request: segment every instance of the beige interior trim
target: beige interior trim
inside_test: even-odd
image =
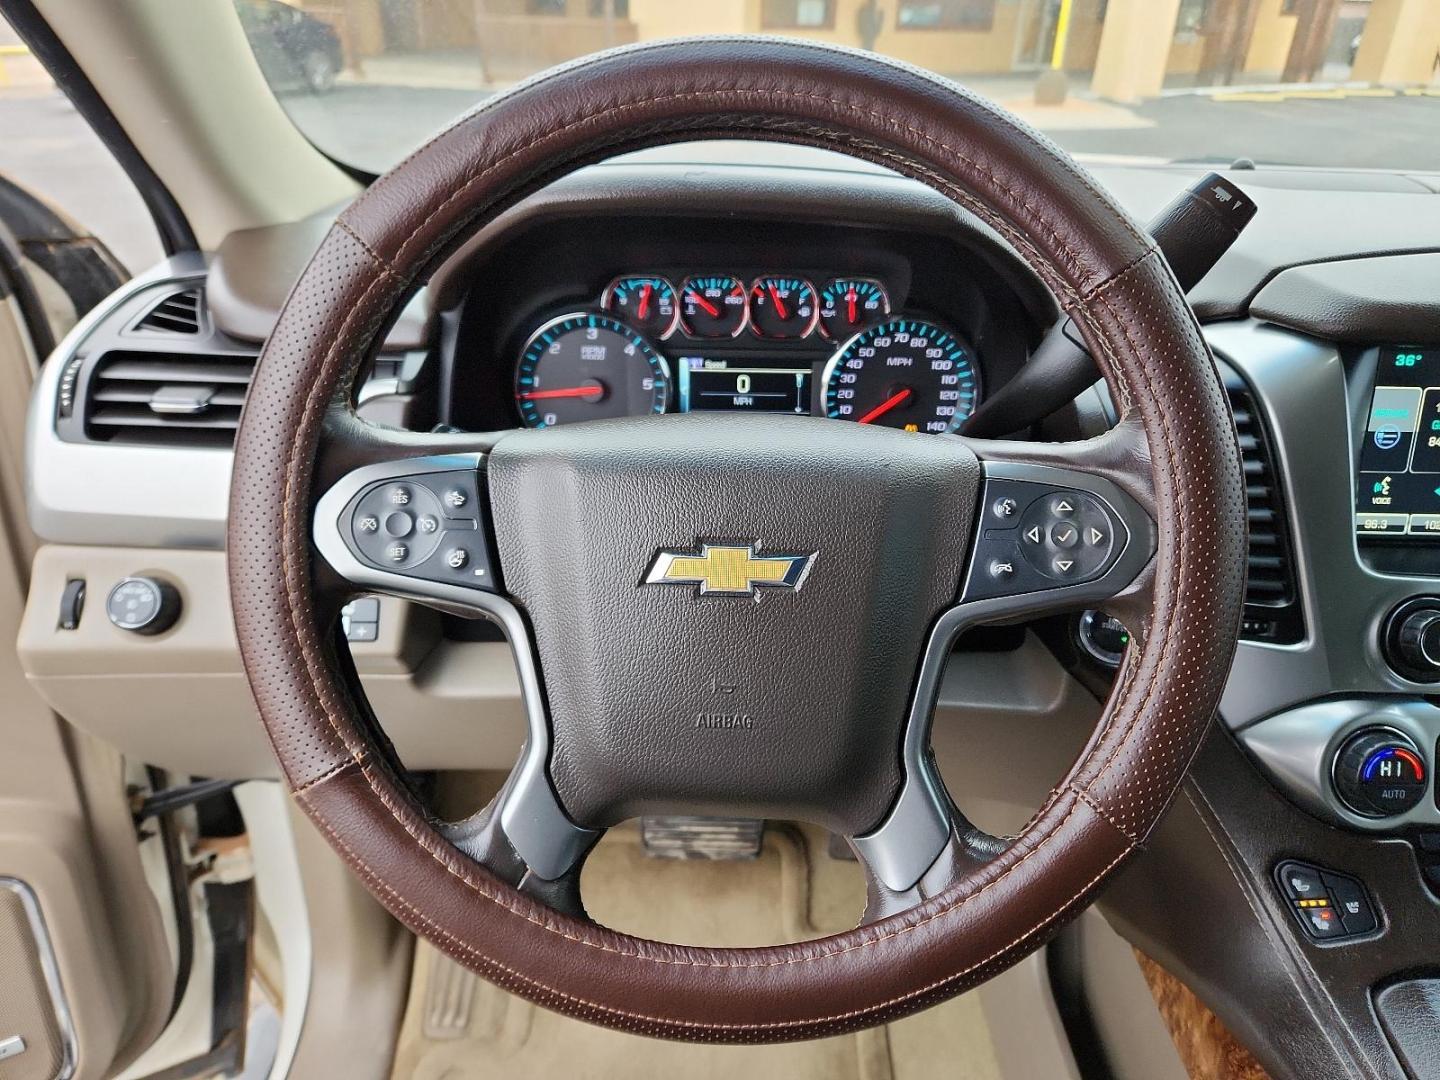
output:
[[[0,515],[0,526],[6,534],[7,546],[13,561],[4,568],[22,582],[28,577],[28,565],[36,543],[24,512],[26,483],[24,449],[30,392],[37,370],[37,359],[14,296],[0,300],[3,309],[0,313],[0,506],[5,512]]]
[[[406,1001],[415,939],[376,902],[303,816],[296,811],[292,817],[308,901],[315,916],[311,921],[313,964],[308,1009],[289,1075],[296,1078],[332,1076],[355,1080],[382,1080],[389,1076]]]
[[[140,152],[178,201],[204,249],[213,250],[230,231],[297,220],[358,195],[359,185],[311,145],[292,124],[262,77],[230,0],[37,0],[36,6],[84,70]]]
[[[222,552],[45,545],[37,550],[17,651],[32,685],[58,713],[137,760],[195,774],[240,778],[278,775],[237,656]],[[942,773],[974,821],[991,832],[1008,833],[1020,829],[1086,742],[1099,708],[1038,640],[1031,638],[1015,652],[956,654],[943,682],[933,738]],[[378,641],[351,646],[368,698],[406,765],[418,769],[510,770],[527,729],[512,657],[507,643],[442,641],[433,612],[385,597]],[[153,638],[115,629],[106,619],[103,600],[111,587],[126,576],[151,572],[177,585],[184,609],[174,628]],[[87,580],[87,608],[77,631],[57,628],[59,596],[72,576]],[[987,753],[1028,763],[1023,773],[996,774]]]
[[[83,736],[58,719],[28,685],[16,651],[0,652],[0,833],[0,874],[21,880],[35,893],[56,955],[62,989],[74,1023],[78,1046],[77,1078],[101,1077],[148,1045],[163,1025],[174,984],[173,966],[158,905],[145,880],[123,784],[121,759],[115,751]],[[12,302],[0,303],[0,519],[0,637],[14,641],[25,608],[30,549],[34,542],[25,523],[22,441],[25,403],[36,366],[33,348]]]
[[[1077,919],[1085,995],[1114,1080],[1187,1080],[1188,1075],[1137,961],[1137,954],[1094,907]]]

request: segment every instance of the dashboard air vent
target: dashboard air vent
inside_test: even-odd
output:
[[[153,306],[135,325],[135,330],[156,333],[182,335],[196,335],[201,331],[202,294],[200,288],[193,288],[169,295]]]
[[[1224,379],[1238,434],[1245,478],[1249,531],[1249,556],[1242,639],[1291,644],[1304,638],[1303,615],[1297,587],[1286,505],[1277,470],[1271,440],[1251,390],[1238,375],[1226,370]]]
[[[89,378],[83,411],[85,435],[94,441],[160,446],[231,447],[256,359],[254,355],[180,353],[118,350],[106,353],[97,360]]]

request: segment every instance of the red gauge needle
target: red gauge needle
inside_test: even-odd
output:
[[[597,399],[604,394],[604,385],[596,381],[578,386],[527,391],[517,395],[523,400],[539,400],[569,398],[592,398]]]
[[[788,320],[789,316],[786,308],[773,283],[767,284],[767,289],[774,305],[776,313],[782,320]]]
[[[637,312],[638,318],[642,319],[646,318],[653,289],[653,285],[647,284],[642,289]]]
[[[720,316],[720,310],[705,298],[695,291],[691,290],[686,294],[712,317],[717,318]]]
[[[869,424],[891,411],[908,400],[913,396],[913,391],[907,387],[900,390],[859,418],[858,423],[863,424]]]
[[[852,324],[857,323],[857,295],[855,289],[852,287],[847,290],[846,297],[847,303],[848,321]]]

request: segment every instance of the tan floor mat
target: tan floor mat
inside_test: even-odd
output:
[[[537,1008],[470,975],[427,944],[420,943],[393,1076],[398,1080],[613,1080],[722,1080],[919,1080],[943,1074],[948,1080],[998,1080],[1000,1073],[979,1001],[968,995],[884,1028],[807,1043],[732,1047],[672,1043],[601,1029]],[[863,907],[863,882],[857,865],[826,856],[822,835],[781,827],[768,829],[761,857],[747,862],[681,861],[646,857],[634,827],[612,830],[589,857],[581,885],[588,909],[599,922],[620,930],[675,943],[718,946],[756,946],[811,938],[853,927]]]

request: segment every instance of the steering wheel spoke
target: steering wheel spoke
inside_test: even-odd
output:
[[[1056,611],[1110,607],[1117,597],[1125,596],[1121,610],[1134,610],[1133,596],[1143,600],[1148,611],[1150,576],[1144,573],[1156,554],[1157,540],[1143,436],[1135,425],[1123,425],[1096,439],[1068,444],[970,441],[982,464],[983,482],[969,564],[958,607],[952,615],[964,626],[1034,617]]]
[[[850,840],[871,878],[869,914],[880,917],[930,894],[960,871],[999,852],[1000,842],[974,828],[955,806],[938,775],[930,753],[930,726],[944,669],[958,636],[974,626],[1028,619],[1056,611],[1111,607],[1117,596],[1139,597],[1148,611],[1149,577],[1144,574],[1156,551],[1155,525],[1143,500],[1148,482],[1139,466],[1145,456],[1134,452],[1142,435],[1124,425],[1097,439],[1069,444],[969,441],[981,464],[983,476],[969,558],[957,604],[942,615],[932,629],[920,668],[902,745],[903,781],[899,796],[878,828]],[[1116,614],[1132,610],[1132,604],[1120,604]],[[1132,637],[1145,630],[1133,620]]]
[[[313,532],[314,543],[328,565],[352,591],[389,593],[462,616],[494,618],[499,586],[489,538],[491,534],[482,485],[483,452],[430,453],[375,461],[346,472],[321,495],[315,510]]]

